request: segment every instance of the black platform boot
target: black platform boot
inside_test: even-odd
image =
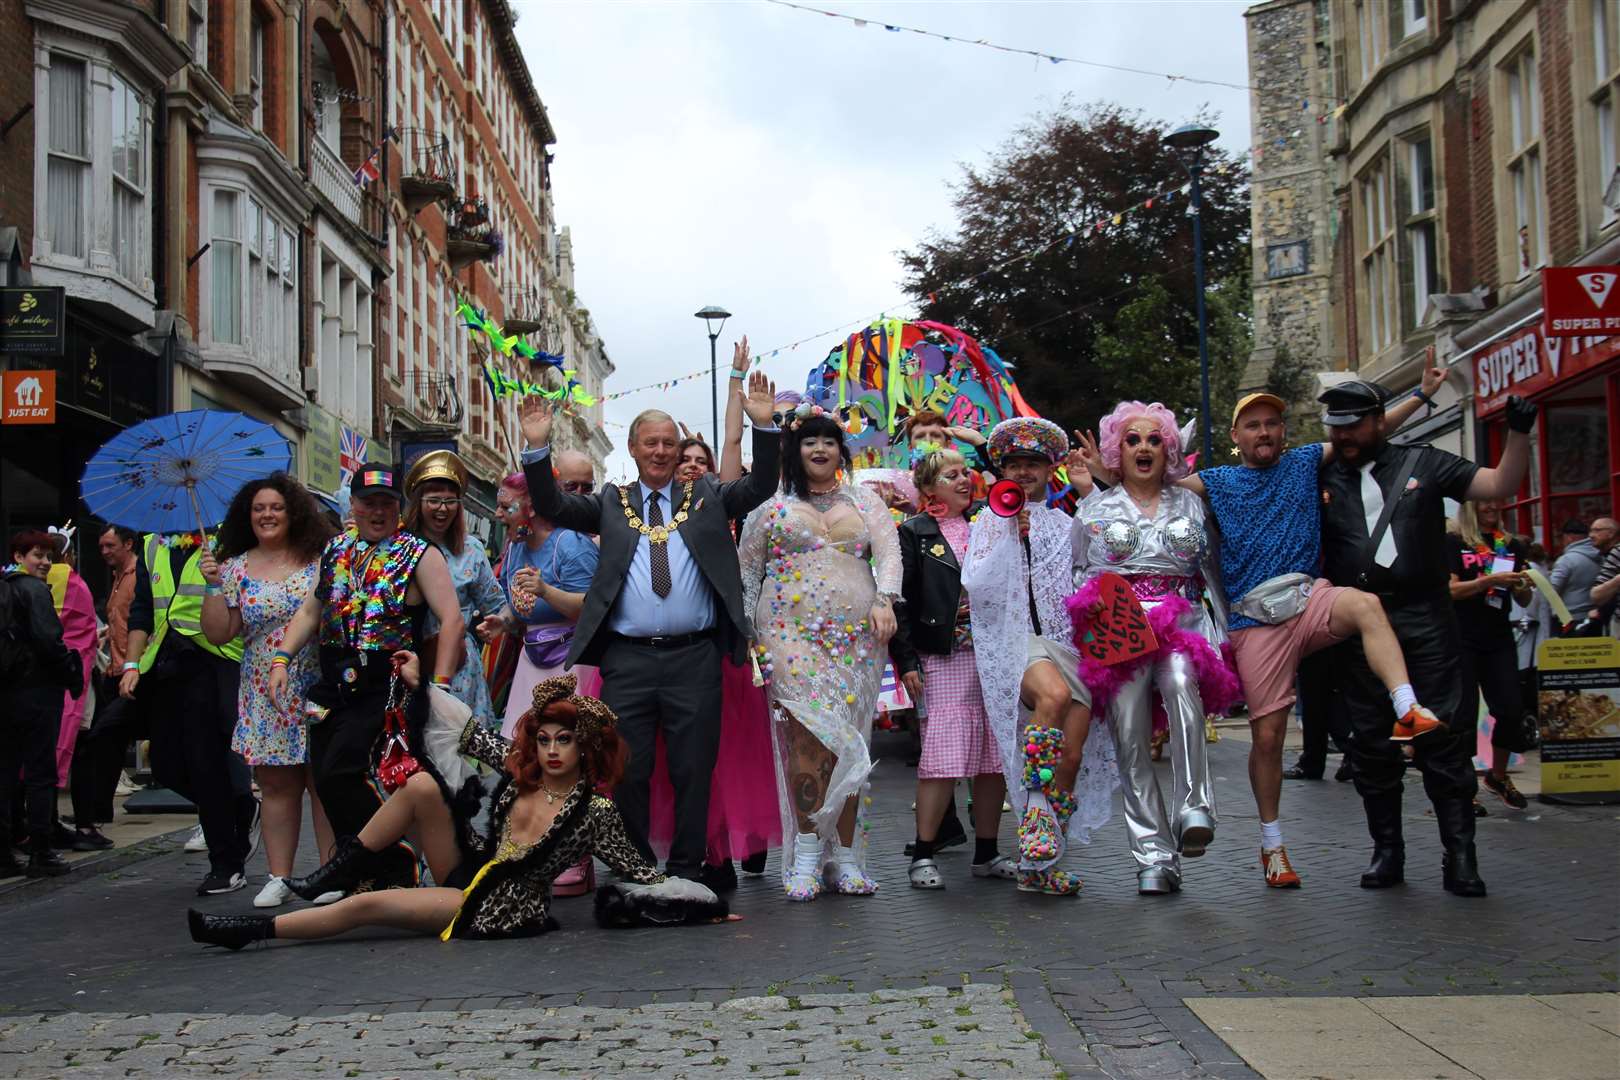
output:
[[[275,938],[274,916],[254,914],[206,914],[194,909],[188,909],[188,923],[192,939],[200,944],[221,946],[233,950],[239,950],[248,944]]]
[[[1444,889],[1460,897],[1483,897],[1487,895],[1486,885],[1479,876],[1474,840],[1475,824],[1472,800],[1465,798],[1435,802],[1434,808],[1444,850],[1442,867]]]
[[[330,891],[348,892],[375,873],[377,854],[364,847],[357,837],[349,836],[337,840],[333,857],[308,876],[286,878],[286,885],[304,900],[312,900]]]
[[[1368,889],[1387,888],[1404,883],[1404,846],[1401,817],[1401,797],[1398,792],[1391,795],[1364,798],[1369,833],[1373,839],[1374,847],[1371,863],[1360,879],[1360,887]]]

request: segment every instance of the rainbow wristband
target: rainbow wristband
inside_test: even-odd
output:
[[[289,666],[292,658],[290,654],[282,650],[276,650],[271,661],[272,665]]]
[[[432,685],[447,688],[451,683],[452,679],[448,676],[434,675],[431,679]]]

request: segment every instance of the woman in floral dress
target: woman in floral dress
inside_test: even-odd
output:
[[[302,815],[302,792],[309,791],[317,842],[323,857],[332,849],[333,835],[315,791],[308,763],[304,695],[319,675],[316,649],[308,646],[289,662],[289,687],[298,707],[282,712],[272,701],[268,688],[273,653],[281,646],[288,623],[317,581],[320,553],[332,533],[314,498],[296,479],[279,472],[244,485],[235,495],[220,529],[217,552],[203,550],[198,563],[207,585],[201,620],[204,636],[217,645],[241,636],[243,644],[238,716],[230,747],[252,768],[261,793],[261,825],[270,876],[254,902],[257,907],[276,907],[293,897],[285,885],[294,861]]]
[[[746,604],[769,672],[772,722],[784,836],[795,835],[792,859],[784,858],[783,885],[790,900],[811,901],[825,888],[842,894],[869,895],[878,887],[866,871],[864,793],[872,764],[868,745],[889,641],[897,626],[892,605],[901,588],[902,568],[895,528],[889,512],[875,492],[847,482],[850,454],[839,422],[816,406],[801,402],[783,427],[782,490],[750,515],[742,536],[740,557]]]

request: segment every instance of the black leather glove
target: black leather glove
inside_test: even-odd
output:
[[[1505,420],[1511,432],[1528,433],[1533,427],[1539,412],[1538,405],[1514,394],[1507,400]]]

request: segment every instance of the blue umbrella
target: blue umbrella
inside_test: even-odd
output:
[[[291,449],[286,439],[268,425],[232,411],[195,410],[163,415],[128,428],[106,443],[88,463],[81,481],[81,497],[93,513],[104,520],[140,532],[163,533],[189,532],[194,526],[200,533],[221,522],[236,491],[247,482],[290,467]]]

